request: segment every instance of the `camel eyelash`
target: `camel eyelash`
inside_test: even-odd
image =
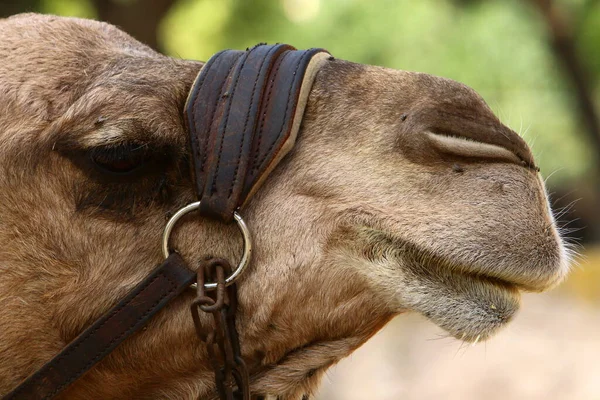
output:
[[[176,151],[168,145],[162,144],[152,144],[148,142],[129,141],[118,142],[92,146],[83,146],[73,143],[67,143],[57,144],[55,150],[70,161],[94,180],[103,183],[117,183],[121,182],[132,183],[136,180],[143,179],[147,176],[157,176],[163,173],[176,158]]]
[[[92,164],[99,172],[117,175],[126,175],[131,174],[144,167],[148,162],[158,155],[149,150],[148,144],[132,143],[123,143],[115,146],[95,147],[89,151],[89,158]]]

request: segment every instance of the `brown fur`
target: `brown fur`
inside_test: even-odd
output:
[[[242,213],[254,234],[256,250],[252,265],[240,281],[239,327],[244,356],[251,370],[253,392],[295,399],[313,391],[323,371],[362,344],[396,314],[411,310],[422,313],[456,337],[471,341],[487,338],[507,323],[518,309],[519,289],[544,290],[558,283],[567,272],[567,257],[549,209],[542,180],[534,167],[530,151],[514,132],[503,126],[474,91],[453,81],[425,75],[331,60],[320,70],[311,93],[297,145]],[[145,276],[161,260],[160,239],[167,216],[194,199],[186,166],[182,110],[187,92],[202,63],[162,57],[110,25],[91,21],[25,14],[0,21],[0,243],[0,393],[6,393],[55,354]],[[205,347],[196,339],[188,309],[193,293],[186,293],[152,320],[147,329],[133,336],[64,393],[70,399],[103,398],[215,398]],[[154,169],[136,179],[116,182],[101,176],[86,163],[89,149],[128,138],[145,144],[163,155]],[[208,254],[238,260],[241,244],[236,228],[190,216],[177,230],[172,240],[191,265]]]

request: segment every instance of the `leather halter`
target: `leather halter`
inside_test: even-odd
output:
[[[318,68],[330,55],[322,49],[299,51],[290,46],[281,44],[272,46],[260,45],[246,51],[225,50],[213,56],[201,70],[190,92],[185,108],[186,121],[190,137],[191,164],[201,214],[225,222],[231,222],[235,210],[247,203],[263,181],[294,145],[310,89]],[[177,253],[173,253],[157,267],[124,298],[83,332],[50,361],[28,377],[15,389],[3,397],[4,400],[26,399],[31,400],[52,398],[78,379],[131,335],[142,328],[153,316],[194,282],[197,276]]]

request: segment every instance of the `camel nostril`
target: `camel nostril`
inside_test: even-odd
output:
[[[431,145],[441,153],[453,155],[460,157],[485,160],[489,160],[499,162],[508,162],[530,168],[538,169],[534,165],[530,165],[517,154],[510,150],[500,145],[483,142],[463,136],[450,135],[431,132],[425,132],[426,135]],[[454,163],[453,170],[456,172],[462,172],[463,168]]]
[[[531,169],[537,170],[532,152],[524,139],[515,132],[500,122],[484,103],[478,104],[465,104],[460,107],[455,104],[440,107],[422,112],[420,118],[429,120],[422,125],[420,130],[426,134],[431,139],[435,139],[442,151],[446,151],[458,155],[480,157],[482,153],[485,159],[491,154],[493,159],[499,158],[508,160]],[[457,105],[460,100],[456,100]]]

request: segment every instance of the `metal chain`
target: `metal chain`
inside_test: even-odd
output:
[[[225,286],[225,279],[231,272],[231,266],[225,259],[212,258],[202,262],[197,271],[197,296],[191,306],[192,315],[198,337],[206,343],[210,362],[215,374],[215,381],[220,400],[250,400],[249,377],[246,365],[241,356],[238,334],[236,328],[237,294],[237,288],[235,283]],[[209,328],[201,325],[199,310],[213,315],[213,326]],[[217,284],[216,290],[208,294],[205,288],[205,283],[211,279]],[[233,391],[236,385],[238,390]]]

